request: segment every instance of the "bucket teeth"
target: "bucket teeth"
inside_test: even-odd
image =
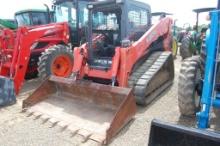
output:
[[[35,119],[39,119],[42,115],[42,113],[38,112],[34,112],[33,115],[35,118]]]
[[[46,115],[43,115],[39,118],[41,119],[43,124],[47,122],[50,118],[50,117]]]
[[[90,136],[90,140],[91,139],[95,141],[101,143],[99,144],[104,144],[105,137],[104,137],[100,135],[94,134]]]
[[[47,121],[49,121],[50,124],[51,122],[51,127],[55,127],[58,123],[59,121],[58,120],[54,118],[51,118]]]
[[[79,129],[78,127],[71,125],[67,127],[67,131],[68,129],[70,131],[72,136],[74,136],[78,133]]]
[[[69,124],[66,122],[62,121],[60,122],[59,123],[58,121],[57,126],[61,127],[61,131],[62,131],[66,130]]]
[[[104,144],[101,143],[97,143],[97,142],[92,140],[88,140],[87,142],[80,145],[81,146],[100,146]]]
[[[26,112],[25,110],[27,117],[29,117],[33,116],[34,112],[27,110]]]
[[[96,134],[84,129],[80,129],[80,128],[74,125],[72,125],[67,122],[63,121],[59,121],[58,119],[49,117],[48,115],[40,113],[41,112],[36,112],[29,110],[25,110],[25,112],[28,117],[32,117],[32,119],[37,120],[42,120],[42,124],[49,123],[50,126],[48,127],[52,128],[56,126],[60,128],[61,128],[61,132],[65,131],[69,131],[71,137],[75,137],[77,135],[81,137],[81,143],[83,144],[87,144],[88,141],[94,141],[91,143],[98,143],[95,145],[103,145],[105,140],[105,137],[102,135],[100,135]]]
[[[44,81],[40,87],[29,97],[23,101],[22,107],[25,109],[27,114],[37,119],[43,120],[43,124],[49,125],[49,128],[58,127],[61,133],[65,131],[71,134],[72,138],[80,137],[80,143],[86,143],[91,140],[100,143],[108,143],[111,139],[114,136],[118,133],[120,129],[132,119],[135,114],[136,110],[136,106],[133,94],[132,93],[132,89],[128,88],[114,87],[109,86],[95,83],[80,81],[72,81],[72,79],[65,79],[58,77],[50,77],[49,79]]]
[[[82,129],[81,128],[78,132],[79,135],[83,136],[84,139],[83,139],[82,143],[85,143],[87,140],[88,142],[88,140],[92,134],[92,133],[86,130]]]

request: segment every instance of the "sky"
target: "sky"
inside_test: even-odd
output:
[[[217,5],[217,0],[141,0],[139,1],[146,2],[151,5],[152,10],[153,12],[158,11],[163,11],[168,12],[174,14],[172,17],[174,18],[172,19],[177,19],[177,24],[178,26],[182,26],[186,23],[191,23],[189,24],[194,25],[196,21],[196,15],[192,10],[197,8],[212,7],[216,7]],[[207,17],[208,13],[204,13],[200,14],[200,24],[208,23],[206,20],[206,15]]]
[[[192,9],[206,7],[216,7],[217,3],[217,0],[137,0],[148,3],[151,7],[153,12],[160,11],[164,11],[169,12],[175,14],[171,17],[173,17],[173,19],[177,19],[177,24],[178,26],[182,26],[186,23],[190,23],[191,25],[195,24],[195,20],[196,16],[192,11]],[[15,12],[24,9],[32,8],[45,9],[44,4],[43,6],[44,3],[50,5],[51,5],[52,0],[3,0],[5,1],[1,3],[0,8],[0,18],[13,18]],[[207,14],[201,14],[200,17],[201,19],[200,24],[202,24],[206,23],[205,18]]]

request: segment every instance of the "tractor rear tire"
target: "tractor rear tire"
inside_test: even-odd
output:
[[[73,53],[71,49],[67,46],[63,45],[55,45],[45,50],[42,54],[39,59],[38,66],[39,78],[42,80],[46,79],[48,76],[53,75],[63,77],[68,77],[71,75],[73,66]]]
[[[190,49],[191,45],[191,39],[190,35],[185,35],[182,40],[181,42],[180,49],[180,56],[181,56],[183,60],[192,56],[192,54],[190,50],[191,48]]]
[[[182,64],[181,70],[180,71],[178,87],[178,100],[179,110],[181,114],[181,115],[190,117],[195,116],[196,112],[200,109],[200,104],[199,89],[201,81],[202,75],[201,60],[199,56],[192,56],[194,57],[187,58]]]

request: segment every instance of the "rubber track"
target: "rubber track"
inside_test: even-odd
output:
[[[160,56],[161,52],[154,52],[146,61],[133,72],[129,78],[128,84],[130,88],[134,87],[135,86],[137,82],[141,77],[153,64],[159,56]]]
[[[163,84],[163,82],[160,87],[153,90],[152,91],[148,89],[147,88],[147,86],[151,80],[151,78],[153,78],[163,65],[171,53],[172,52],[161,52],[157,51],[159,52],[154,52],[135,72],[133,72],[129,78],[128,85],[129,83],[129,87],[134,88],[134,92],[136,99],[136,101],[138,104],[145,105],[149,103],[159,94],[171,84],[173,82],[169,82],[169,81]],[[137,93],[144,90],[146,90],[145,95],[142,95],[142,97],[138,97]],[[158,90],[158,92],[154,92],[157,90]],[[145,99],[144,103],[143,100],[143,99]],[[149,92],[147,91],[148,90],[149,90]],[[148,98],[145,98],[146,97]]]

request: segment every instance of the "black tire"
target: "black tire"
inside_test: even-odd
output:
[[[35,73],[26,74],[25,76],[25,80],[28,80],[33,79],[38,77],[38,72],[33,72]]]
[[[67,46],[63,45],[54,45],[56,46],[52,46],[44,51],[40,57],[39,59],[38,66],[38,73],[39,78],[43,80],[47,78],[48,76],[53,75],[65,77],[69,77],[71,74],[72,69],[73,65],[73,53],[71,49]],[[52,72],[52,66],[56,58],[57,59],[61,55],[66,57],[72,63],[69,66],[70,69],[71,67],[71,71],[68,70],[68,75],[62,76],[63,75],[58,75]],[[63,66],[58,66],[61,67]]]
[[[177,35],[177,39],[178,43],[181,43],[183,38],[184,37],[186,32],[179,32]]]
[[[201,66],[201,60],[199,56],[192,56],[194,57],[187,58],[182,64],[181,70],[180,71],[178,87],[178,100],[179,110],[181,114],[181,115],[190,117],[195,116],[196,112],[198,112],[200,109],[200,97],[199,97],[201,86],[202,71]]]
[[[180,49],[180,56],[181,56],[183,60],[192,56],[192,52],[190,51],[191,47],[190,49],[191,43],[191,36],[189,35],[185,35],[182,40],[181,42]]]

